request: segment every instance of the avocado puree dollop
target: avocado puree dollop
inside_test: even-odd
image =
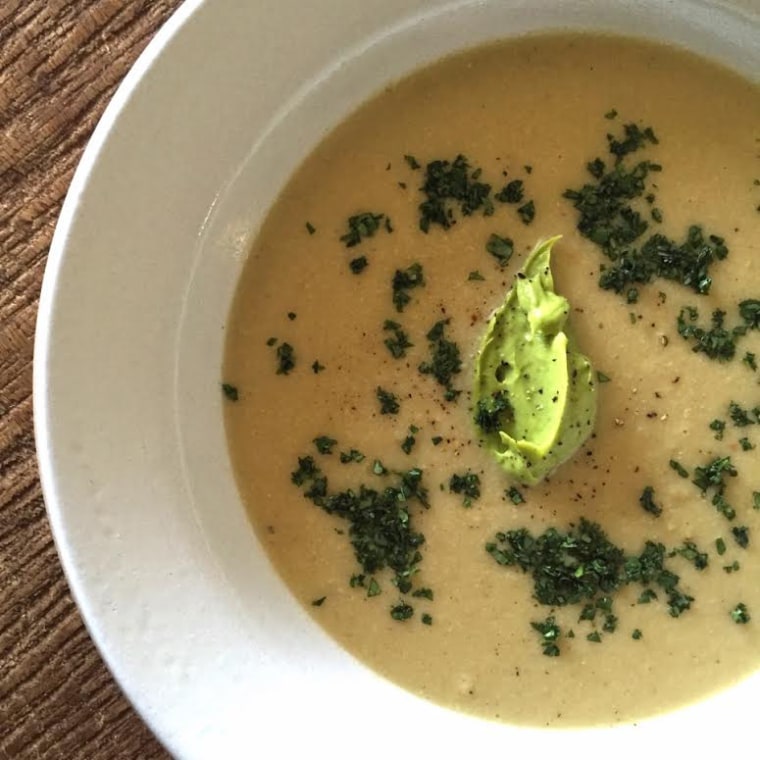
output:
[[[530,254],[501,305],[490,319],[476,359],[475,386],[475,421],[479,425],[483,439],[501,465],[513,480],[528,485],[537,483],[573,454],[593,431],[596,406],[596,388],[591,361],[577,349],[572,337],[565,332],[570,308],[568,300],[555,292],[550,263],[551,252],[559,236],[539,243]]]

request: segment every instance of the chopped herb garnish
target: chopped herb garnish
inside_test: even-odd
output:
[[[748,366],[752,371],[757,371],[757,364],[756,357],[755,353],[751,352],[745,352],[742,362]]]
[[[384,340],[384,343],[394,358],[403,358],[406,354],[406,349],[412,347],[413,345],[399,323],[391,320],[386,320],[383,326],[383,330],[393,334]]]
[[[641,593],[637,601],[638,604],[647,604],[657,599],[657,595],[655,591],[650,588],[645,588]]]
[[[430,360],[420,364],[418,368],[420,373],[432,375],[440,385],[446,389],[445,400],[454,400],[459,395],[459,391],[454,390],[452,386],[453,376],[461,372],[462,362],[457,344],[445,338],[445,329],[449,322],[449,319],[437,321],[426,335],[430,356]]]
[[[287,313],[287,317],[290,321],[294,321],[297,317],[297,315],[296,313],[291,311]]]
[[[392,618],[397,621],[405,621],[411,618],[414,612],[413,607],[402,601],[391,607],[390,613]]]
[[[604,117],[609,120],[612,120],[616,118],[618,114],[617,110],[614,108],[604,114]]]
[[[423,613],[421,617],[421,622],[426,625],[432,625],[433,621],[433,620],[432,616],[428,613]]]
[[[677,319],[677,326],[678,332],[684,339],[693,341],[692,350],[696,353],[705,353],[709,358],[721,361],[729,361],[734,357],[736,350],[736,331],[727,330],[724,326],[725,312],[719,309],[713,311],[711,319],[711,327],[707,328],[695,324],[699,314],[696,308],[688,306],[681,310]]]
[[[559,656],[560,652],[557,642],[561,634],[561,628],[556,624],[554,616],[549,616],[542,622],[531,622],[531,627],[541,635],[542,650],[544,655],[554,657]]]
[[[743,451],[747,451],[755,449],[755,444],[754,446],[747,437],[743,437],[739,439],[739,443]]]
[[[517,212],[521,220],[524,224],[528,225],[535,219],[535,204],[533,200],[531,200],[518,208]]]
[[[271,337],[266,341],[266,345],[270,347],[275,345],[277,342],[277,338],[275,337]]]
[[[753,491],[752,496],[752,505],[754,510],[760,510],[760,492],[756,491]]]
[[[480,497],[480,478],[476,473],[468,472],[462,475],[456,474],[452,475],[449,482],[449,491],[458,494],[464,495],[463,504],[466,507],[470,507],[473,501]]]
[[[672,552],[671,556],[676,554],[682,556],[694,565],[696,569],[701,570],[705,569],[708,565],[709,559],[707,553],[699,551],[697,545],[692,541],[686,540],[683,545]]]
[[[380,414],[385,415],[394,415],[398,413],[400,409],[400,405],[397,396],[391,392],[384,389],[379,386],[376,389],[376,397],[380,404]]]
[[[320,364],[319,361],[315,360],[312,364],[311,367],[314,374],[317,374],[325,369],[324,365]]]
[[[520,203],[524,198],[523,180],[516,179],[509,182],[494,196],[496,200],[500,202],[513,204]]]
[[[486,434],[495,433],[505,428],[506,421],[513,416],[514,410],[508,399],[507,394],[503,391],[499,390],[488,397],[478,401],[475,408],[474,421],[481,431]]]
[[[305,224],[306,229],[309,235],[313,235],[315,233],[316,229],[308,220]]]
[[[601,643],[602,639],[601,634],[597,631],[593,631],[586,636],[587,640],[594,643]]]
[[[328,455],[332,454],[332,450],[337,442],[337,440],[325,435],[321,435],[312,440],[319,453],[324,455]]]
[[[364,269],[368,266],[368,262],[367,257],[363,255],[353,259],[349,263],[349,267],[352,273],[357,275],[364,271]]]
[[[412,596],[418,598],[424,598],[432,601],[434,597],[432,589],[425,587],[414,590],[412,593]]]
[[[362,462],[365,458],[364,454],[357,450],[353,448],[346,452],[340,452],[340,462],[344,464],[354,462],[358,463]]]
[[[401,448],[407,455],[410,454],[416,442],[416,438],[412,435],[407,435],[401,445]]]
[[[729,565],[722,566],[725,573],[730,574],[739,571],[740,567],[740,563],[735,560]]]
[[[748,328],[753,329],[760,329],[760,300],[756,299],[747,299],[740,302],[738,307],[740,316]]]
[[[744,603],[739,603],[731,610],[730,614],[733,621],[738,624],[747,624],[751,619],[748,609]]]
[[[599,383],[606,383],[611,381],[610,377],[604,373],[600,371],[596,371],[596,378]]]
[[[367,590],[367,597],[373,597],[378,595],[382,592],[380,587],[375,578],[373,576],[370,580]]]
[[[715,439],[721,441],[723,438],[726,425],[725,421],[719,419],[715,419],[710,422],[709,426],[711,430],[715,431]]]
[[[733,520],[736,514],[734,509],[726,500],[724,496],[726,487],[725,476],[735,477],[737,473],[731,462],[730,456],[716,458],[703,467],[696,467],[694,471],[694,478],[692,482],[704,493],[711,489],[713,490],[712,503],[716,509],[729,520]]]
[[[743,427],[755,424],[755,420],[750,417],[748,412],[741,407],[737,402],[731,401],[729,405],[729,416],[736,427]]]
[[[415,263],[404,270],[396,270],[392,280],[392,299],[397,311],[402,312],[405,306],[410,302],[411,298],[409,291],[414,288],[419,287],[424,285],[424,277],[422,267],[419,263]]]
[[[443,436],[435,436],[431,438],[431,442],[432,442],[434,446],[438,446],[443,440]]]
[[[469,273],[468,277],[468,281],[484,281],[485,278],[479,271],[475,270]]]
[[[326,599],[326,595],[322,597],[314,600],[311,603],[312,606],[318,607],[322,606],[322,605]]]
[[[511,500],[513,504],[517,505],[525,502],[525,498],[517,487],[511,486],[506,492],[507,497]]]
[[[682,465],[676,460],[672,459],[669,461],[669,465],[681,478],[688,478],[689,474],[686,468]]]
[[[295,366],[295,353],[293,348],[288,342],[283,342],[276,348],[277,366],[276,373],[286,375],[290,373]]]
[[[723,538],[720,537],[715,540],[716,553],[720,556],[724,555],[726,551],[726,546],[725,542]]]
[[[348,248],[358,245],[363,239],[373,237],[380,227],[383,221],[386,217],[383,213],[376,214],[369,212],[363,212],[348,218],[348,231],[340,237],[341,242]]]
[[[464,216],[469,216],[479,210],[486,216],[492,215],[494,210],[491,198],[491,185],[478,181],[481,173],[479,169],[471,171],[469,163],[464,156],[458,155],[453,162],[445,160],[438,160],[428,163],[425,170],[425,181],[421,189],[426,199],[419,205],[420,216],[419,227],[426,234],[432,225],[438,225],[448,230],[456,222],[454,210],[457,206]]]
[[[638,629],[634,629],[631,635],[633,640],[640,640],[643,636],[643,634],[641,630],[637,628]]]
[[[239,399],[239,392],[237,387],[231,384],[227,383],[222,383],[221,387],[224,397],[228,400],[232,402],[237,402]]]
[[[407,154],[408,155],[404,155],[404,159],[408,165],[412,170],[417,170],[421,168],[421,164],[417,161],[415,157]]]
[[[749,528],[746,526],[733,526],[731,531],[735,541],[740,548],[746,549],[749,545]]]
[[[514,249],[513,241],[509,238],[500,236],[496,234],[491,234],[486,244],[486,249],[498,262],[500,267],[504,267],[512,257]]]
[[[639,503],[644,510],[657,517],[661,515],[663,509],[654,502],[654,488],[650,486],[646,486],[639,498]]]
[[[384,466],[380,460],[375,460],[373,463],[373,473],[378,476],[387,474],[388,470]]]

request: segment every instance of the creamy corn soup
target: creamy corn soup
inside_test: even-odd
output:
[[[314,619],[352,654],[399,685],[449,707],[509,723],[564,726],[632,721],[700,699],[752,673],[760,662],[760,476],[759,341],[760,99],[757,88],[733,73],[683,51],[635,40],[581,35],[534,36],[487,46],[447,58],[385,88],[328,135],[300,167],[273,205],[251,249],[229,318],[222,386],[231,457],[254,528],[280,574]],[[555,290],[570,303],[566,330],[592,365],[596,409],[593,431],[567,461],[534,486],[511,476],[494,456],[494,437],[520,405],[506,395],[474,396],[475,366],[489,317],[501,306],[534,245],[558,234],[551,257]]]

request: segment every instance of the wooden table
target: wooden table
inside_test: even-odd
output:
[[[0,341],[0,758],[97,758],[158,758],[167,756],[122,695],[92,644],[70,595],[51,537],[38,480],[32,424],[32,362],[35,319],[47,251],[66,190],[85,146],[111,95],[147,42],[179,4],[181,0],[0,0]]]

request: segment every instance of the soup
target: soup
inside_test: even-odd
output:
[[[760,288],[754,262],[760,231],[760,100],[756,87],[725,69],[680,50],[621,38],[563,34],[507,41],[454,55],[387,87],[330,133],[299,168],[272,207],[250,252],[229,318],[223,384],[230,453],[252,524],[279,572],[316,621],[356,657],[401,686],[447,706],[491,719],[532,725],[569,726],[629,722],[703,697],[752,672],[759,665],[760,564],[754,542],[760,518],[755,468],[760,417],[757,361]],[[534,486],[510,478],[493,455],[473,391],[478,350],[487,325],[537,242],[561,234],[552,254],[554,285],[570,304],[569,331],[594,368],[596,416],[593,432],[569,459]],[[395,511],[392,532],[358,516],[364,508]],[[575,547],[590,544],[593,551],[583,560]]]

